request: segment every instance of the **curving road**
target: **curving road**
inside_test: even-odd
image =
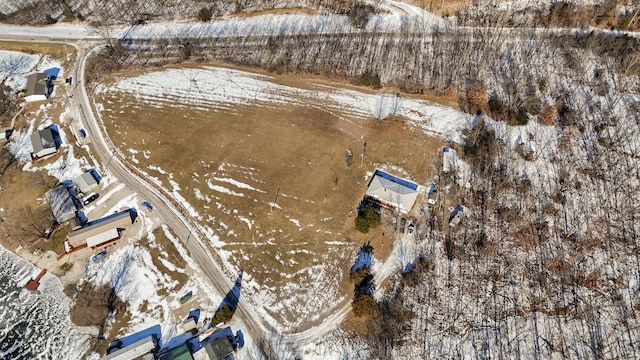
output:
[[[117,149],[108,138],[105,130],[96,119],[84,85],[86,62],[89,55],[93,52],[99,50],[101,46],[95,43],[88,50],[79,45],[74,44],[78,50],[78,58],[73,72],[78,84],[74,91],[74,98],[77,102],[82,123],[92,140],[93,149],[102,162],[108,166],[108,171],[131,190],[150,202],[154,205],[154,213],[162,222],[170,227],[183,244],[199,268],[218,292],[223,295],[233,288],[235,279],[231,280],[212,256],[210,250],[206,248],[196,226],[190,222],[180,210],[173,205],[173,200],[135,174],[135,170],[128,167],[120,160]],[[246,331],[254,340],[258,340],[263,334],[271,334],[274,330],[263,323],[251,303],[241,296],[235,316],[240,316]]]

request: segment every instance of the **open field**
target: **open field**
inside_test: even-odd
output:
[[[341,96],[340,89],[311,83],[301,84],[300,80],[260,76],[229,69],[204,67],[167,68],[162,75],[126,73],[123,78],[100,86],[95,99],[111,138],[132,165],[146,172],[150,181],[179,194],[198,220],[212,244],[234,269],[245,271],[248,290],[272,318],[289,329],[302,329],[321,319],[342,303],[351,299],[352,286],[347,279],[354,252],[365,240],[380,245],[379,255],[384,254],[383,241],[389,249],[394,235],[387,232],[383,239],[382,228],[362,236],[353,230],[353,214],[367,186],[366,175],[378,166],[390,167],[423,184],[429,179],[441,141],[423,134],[399,115],[390,114],[383,122],[374,120],[375,111],[365,102],[350,108],[335,102],[331,96]],[[191,84],[185,93],[171,93],[161,89],[165,84],[185,82]],[[154,91],[143,87],[152,84],[144,76],[152,76],[166,83]],[[236,87],[215,83],[214,77],[234,82]],[[346,149],[353,152],[352,164],[347,166]],[[246,93],[251,95],[252,101],[240,101]],[[366,140],[366,153],[363,163],[361,158]],[[203,89],[212,84],[216,89]]]

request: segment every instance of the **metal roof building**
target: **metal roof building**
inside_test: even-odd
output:
[[[87,247],[92,247],[99,246],[112,240],[119,239],[122,231],[130,227],[135,220],[132,215],[132,209],[128,209],[88,223],[85,227],[71,232],[68,237],[70,245],[74,247],[78,247],[86,243]]]
[[[414,182],[394,176],[381,170],[377,169],[369,183],[366,196],[374,199],[384,206],[396,208],[402,213],[408,213],[412,208],[417,198],[419,191],[419,185]]]
[[[226,336],[222,336],[210,342],[202,348],[193,354],[193,360],[233,360],[234,358],[233,354],[234,350],[230,341]]]

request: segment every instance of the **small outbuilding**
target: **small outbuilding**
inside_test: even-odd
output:
[[[451,171],[456,169],[456,150],[448,147],[444,147],[443,150],[443,173],[447,174]]]
[[[462,205],[458,205],[451,213],[449,217],[449,225],[450,227],[454,227],[458,225],[461,221],[463,216],[464,208]]]
[[[8,141],[12,133],[13,129],[10,127],[0,127],[0,144],[5,143]]]
[[[43,101],[47,100],[51,94],[53,90],[53,86],[51,82],[50,76],[46,73],[33,73],[27,76],[27,84],[24,97],[24,100],[28,102]]]
[[[417,198],[419,191],[419,185],[414,182],[394,176],[384,171],[377,169],[374,174],[369,183],[366,196],[383,206],[388,208],[397,209],[404,214],[410,212]]]
[[[233,354],[234,350],[231,341],[225,336],[221,336],[210,342],[202,348],[194,353],[193,356],[194,360],[233,360],[234,358]]]
[[[73,182],[80,192],[86,194],[97,189],[102,178],[99,174],[95,169],[91,168],[82,174],[74,178]]]

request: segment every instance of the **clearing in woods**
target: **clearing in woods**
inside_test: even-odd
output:
[[[99,86],[95,93],[95,101],[111,140],[127,157],[127,163],[147,173],[149,180],[182,196],[219,253],[236,270],[245,271],[244,294],[249,293],[279,325],[292,330],[303,330],[324,318],[338,307],[351,300],[353,288],[349,281],[349,271],[355,252],[366,240],[376,247],[376,256],[388,255],[394,236],[388,232],[384,238],[380,227],[364,235],[354,231],[354,213],[368,183],[365,175],[381,165],[403,168],[421,184],[430,178],[441,141],[425,135],[396,115],[379,122],[356,104],[351,107],[338,107],[324,95],[341,89],[299,78],[265,76],[226,68],[193,66],[174,66],[148,72],[125,72],[117,74]],[[353,154],[352,164],[347,167],[346,154],[348,148]],[[366,158],[361,159],[366,140]]]

